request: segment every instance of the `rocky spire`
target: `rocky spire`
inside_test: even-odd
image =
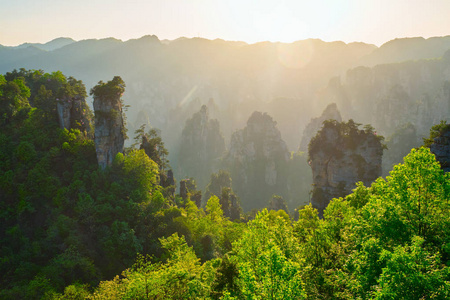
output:
[[[245,128],[235,132],[231,138],[230,147],[224,161],[225,166],[230,170],[234,185],[234,189],[241,199],[242,207],[246,210],[264,207],[267,201],[273,194],[277,194],[286,191],[287,180],[286,175],[287,166],[290,156],[286,144],[281,137],[281,132],[276,128],[276,123],[269,114],[258,112],[254,112],[250,117]]]
[[[436,160],[440,163],[442,168],[445,172],[449,172],[450,170],[450,130],[448,130],[442,134],[442,136],[435,138],[435,141],[430,147],[431,152],[435,154],[436,158]]]
[[[107,165],[111,165],[118,152],[123,152],[124,142],[126,137],[122,104],[121,97],[125,89],[125,85],[123,81],[119,76],[115,76],[111,81],[104,83],[101,81],[90,91],[94,98],[95,126],[95,144],[98,162],[98,163],[103,170]]]
[[[82,132],[90,133],[91,129],[92,113],[85,99],[87,95],[85,87],[81,80],[77,80],[70,76],[64,83],[60,83],[60,87],[54,92],[57,96],[56,101],[56,110],[60,127],[62,129],[78,129]]]
[[[225,151],[225,144],[218,120],[209,118],[208,108],[204,104],[200,110],[187,120],[181,136],[180,150],[178,158],[178,171],[182,177],[193,177],[198,183],[200,188],[204,188],[207,183],[208,178],[211,173],[218,169],[218,165],[219,159]]]
[[[90,112],[84,97],[79,95],[76,95],[72,97],[64,97],[60,99],[57,99],[57,112],[60,128],[64,128],[69,130],[73,128],[79,129],[88,133],[90,132],[90,123],[91,121],[89,117]]]
[[[448,125],[446,121],[441,121],[441,124],[432,127],[432,136],[429,140],[429,147],[431,152],[436,155],[436,159],[440,164],[442,169],[446,172],[450,172],[450,122]],[[435,134],[433,134],[434,130]]]

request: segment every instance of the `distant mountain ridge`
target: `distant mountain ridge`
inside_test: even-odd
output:
[[[303,130],[311,118],[319,115],[328,104],[337,101],[332,98],[316,102],[318,93],[328,85],[331,78],[344,77],[347,71],[358,66],[368,66],[401,62],[410,60],[440,58],[450,47],[450,36],[430,38],[408,38],[391,40],[380,47],[363,43],[325,42],[318,39],[310,39],[287,43],[262,42],[253,44],[218,39],[212,40],[201,38],[180,38],[173,40],[161,40],[152,34],[140,38],[123,41],[112,38],[75,41],[69,38],[59,38],[44,44],[26,44],[16,47],[0,47],[0,73],[5,73],[19,68],[40,69],[50,72],[59,70],[68,76],[73,76],[83,81],[88,90],[100,80],[107,80],[119,74],[128,85],[123,99],[131,106],[128,112],[128,125],[130,132],[138,128],[142,119],[150,120],[152,125],[161,129],[168,146],[178,138],[185,120],[202,106],[213,99],[218,108],[218,118],[227,141],[234,131],[244,126],[248,116],[255,110],[267,112],[276,120],[289,149],[297,149]],[[169,130],[171,137],[165,136]],[[191,104],[197,107],[188,108]]]
[[[324,86],[332,75],[337,75],[354,65],[357,59],[372,52],[376,46],[360,43],[326,42],[316,39],[303,40],[291,44],[264,42],[254,44],[216,39],[212,40],[200,38],[181,38],[171,41],[162,42],[155,36],[145,36],[138,39],[123,41],[111,38],[98,40],[93,39],[73,42],[52,51],[45,51],[36,47],[20,48],[0,48],[0,74],[20,68],[39,69],[49,72],[61,70],[64,74],[82,79],[88,90],[100,79],[105,80],[119,74],[127,84],[125,99],[130,99],[129,120],[133,120],[140,111],[145,111],[154,125],[162,129],[167,127],[170,117],[171,110],[183,109],[182,105],[199,98],[204,105],[212,97],[220,108],[229,112],[239,110],[235,115],[236,119],[227,122],[228,132],[223,132],[229,136],[233,131],[245,124],[247,116],[257,109],[264,110],[264,106],[275,99],[297,99],[306,98],[314,94],[316,89]],[[182,124],[191,113],[187,113],[180,120]],[[241,105],[244,100],[247,104],[253,102],[257,106]],[[301,129],[295,129],[295,134],[301,134]],[[295,128],[302,127],[302,124],[295,124]],[[292,143],[298,143],[297,136]],[[299,105],[293,103],[291,108]],[[287,106],[285,110],[292,110]]]
[[[61,48],[65,46],[77,42],[71,38],[65,37],[60,37],[43,44],[41,43],[24,43],[17,46],[8,47],[11,48],[18,49],[22,49],[30,47],[34,47],[41,50],[48,51],[52,51]]]
[[[449,36],[437,37],[431,37],[427,39],[422,37],[406,38],[399,38],[387,42],[366,56],[361,58],[359,62],[360,65],[369,66],[373,66],[381,64],[401,62],[411,60],[438,58],[442,57],[446,51],[450,49],[450,34]]]
[[[426,38],[421,37],[398,38],[389,41],[378,47],[374,45],[361,42],[354,42],[346,44],[348,45],[360,45],[364,46],[369,45],[373,47],[373,51],[361,58],[357,64],[371,66],[382,63],[401,62],[407,60],[434,58],[440,58],[446,51],[450,49],[450,35],[448,36]],[[74,43],[78,43],[85,44],[86,41],[95,41],[99,42],[111,40],[115,40],[121,43],[127,43],[135,41],[150,39],[158,40],[159,43],[167,45],[175,43],[181,43],[189,41],[199,41],[220,42],[224,44],[229,44],[233,43],[240,46],[251,45],[255,45],[265,43],[280,44],[276,42],[260,42],[252,44],[248,44],[242,41],[228,41],[220,39],[211,40],[202,38],[190,38],[182,37],[172,40],[165,39],[160,41],[155,35],[147,35],[140,38],[123,41],[114,38],[94,39],[89,39],[77,41],[69,37],[59,37],[45,43],[30,43],[26,42],[17,46],[8,46],[0,45],[0,48],[19,49],[24,49],[32,47],[45,51],[53,51]],[[292,44],[302,43],[306,41],[322,41],[319,39],[307,39],[294,42]],[[344,43],[339,41],[329,42],[332,43]]]

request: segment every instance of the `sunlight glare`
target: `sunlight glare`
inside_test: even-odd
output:
[[[295,69],[299,69],[305,67],[309,62],[313,56],[314,52],[314,48],[311,40],[303,40],[305,41],[298,42],[291,44],[277,44],[278,59],[282,65],[288,68]]]

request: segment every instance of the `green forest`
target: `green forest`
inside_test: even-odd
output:
[[[430,149],[432,141],[450,126],[444,122],[434,127],[424,146],[411,149],[400,164],[396,164],[385,178],[379,177],[368,187],[359,182],[349,195],[331,200],[320,218],[317,209],[310,205],[301,205],[290,212],[280,194],[258,201],[267,203],[266,208],[243,212],[229,172],[221,170],[211,174],[202,174],[201,181],[208,181],[204,200],[194,178],[178,182],[185,188],[178,193],[163,140],[157,130],[151,128],[146,134],[144,125],[134,132],[119,130],[121,134],[135,137],[135,143],[116,154],[111,164],[103,168],[98,165],[94,134],[96,121],[102,118],[110,121],[123,115],[123,100],[106,114],[92,111],[84,99],[89,95],[83,82],[58,72],[20,69],[0,76],[0,299],[450,299],[450,173],[444,172]],[[94,97],[121,98],[126,83],[118,76],[106,83],[100,82],[89,92]],[[60,108],[71,102],[70,124],[61,126]],[[295,153],[285,163],[295,163]]]

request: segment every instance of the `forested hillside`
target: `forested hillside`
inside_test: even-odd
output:
[[[186,244],[185,237],[176,234],[159,240],[167,255],[164,263],[156,262],[149,257],[140,256],[135,265],[110,281],[103,281],[94,292],[89,292],[86,286],[73,285],[65,289],[65,297],[78,295],[93,299],[130,298],[153,299],[324,299],[445,299],[450,296],[449,275],[449,205],[448,200],[450,189],[449,173],[444,173],[427,148],[413,149],[402,164],[397,165],[386,179],[379,178],[371,187],[364,187],[361,183],[348,197],[334,199],[325,210],[323,219],[319,219],[315,210],[311,206],[307,206],[298,212],[298,219],[293,221],[281,210],[277,212],[264,210],[258,213],[255,219],[246,224],[230,223],[223,219],[216,198],[210,198],[205,212],[192,206],[186,213],[193,218],[192,223],[208,223],[210,227],[225,233],[230,225],[239,230],[234,233],[240,237],[230,244],[232,251],[205,262],[196,255],[196,248]]]

